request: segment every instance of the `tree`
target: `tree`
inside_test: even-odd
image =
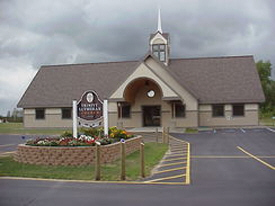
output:
[[[271,69],[272,71],[271,64],[269,61],[265,62],[264,62],[261,60],[256,63],[256,64],[260,79],[262,83],[262,84],[266,84],[270,83],[271,79],[270,80],[271,74]]]
[[[275,115],[275,81],[271,79],[272,64],[268,61],[265,62],[261,60],[256,63],[256,64],[260,79],[262,86],[266,99],[266,101],[260,105],[261,112],[263,113],[267,113],[270,115]]]

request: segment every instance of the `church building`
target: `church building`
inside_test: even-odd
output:
[[[148,52],[141,60],[114,62],[56,65],[42,66],[39,70],[19,102],[17,106],[24,109],[24,127],[72,127],[72,100],[79,101],[85,92],[90,91],[97,95],[98,99],[108,101],[108,112],[109,126],[117,126],[125,128],[150,127],[168,127],[172,128],[205,127],[249,126],[258,125],[259,104],[265,100],[253,56],[230,56],[195,58],[170,58],[170,39],[169,34],[162,31],[159,15],[158,30],[150,35]],[[89,96],[91,102],[96,98]]]

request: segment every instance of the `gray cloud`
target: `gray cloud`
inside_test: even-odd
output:
[[[113,61],[134,60],[140,59],[147,51],[149,34],[155,32],[157,27],[157,5],[161,5],[163,30],[170,33],[171,39],[171,57],[178,58],[204,56],[239,55],[254,54],[256,59],[270,60],[273,65],[275,64],[275,56],[274,52],[275,44],[274,38],[275,28],[274,24],[275,16],[275,3],[271,0],[223,0],[197,0],[178,0],[170,1],[158,0],[148,1],[142,0],[138,1],[118,0],[76,0],[45,1],[29,0],[1,0],[0,5],[0,71],[2,75],[0,79],[0,99],[1,109],[0,114],[6,114],[8,109],[12,109],[21,96],[37,70],[42,64],[56,64]],[[22,80],[7,81],[7,77],[12,79],[13,75],[22,75]]]

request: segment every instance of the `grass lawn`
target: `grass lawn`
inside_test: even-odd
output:
[[[259,119],[260,125],[271,126],[275,126],[274,123],[275,125],[275,120],[274,120],[270,117],[262,117]]]
[[[37,134],[47,134],[49,135],[58,134],[56,135],[61,134],[65,131],[70,131],[70,129],[64,128],[56,128],[51,129],[47,128],[43,129],[33,129],[25,128],[23,127],[23,123],[0,123],[0,134]]]
[[[15,162],[11,156],[6,157],[0,157],[0,176],[28,177],[37,178],[65,179],[80,180],[94,180],[94,173],[95,169],[93,165],[87,166],[81,166],[77,167],[69,166],[41,166],[26,164]],[[168,144],[152,143],[145,143],[145,170],[146,176],[149,176],[151,171],[155,167],[162,158],[168,148]],[[140,172],[139,151],[137,151],[127,156],[126,163],[126,180],[136,180],[140,179]],[[102,165],[101,170],[101,180],[120,180],[120,162],[119,160],[112,163]]]

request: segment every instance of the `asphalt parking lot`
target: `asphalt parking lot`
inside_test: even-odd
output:
[[[265,183],[273,185],[275,190],[275,133],[265,129],[256,128],[258,129],[222,129],[211,132],[202,132],[198,134],[174,134],[173,136],[190,142],[191,146],[191,180],[192,184],[213,184],[217,185],[224,184],[229,186],[234,185],[245,184],[252,185]]]

